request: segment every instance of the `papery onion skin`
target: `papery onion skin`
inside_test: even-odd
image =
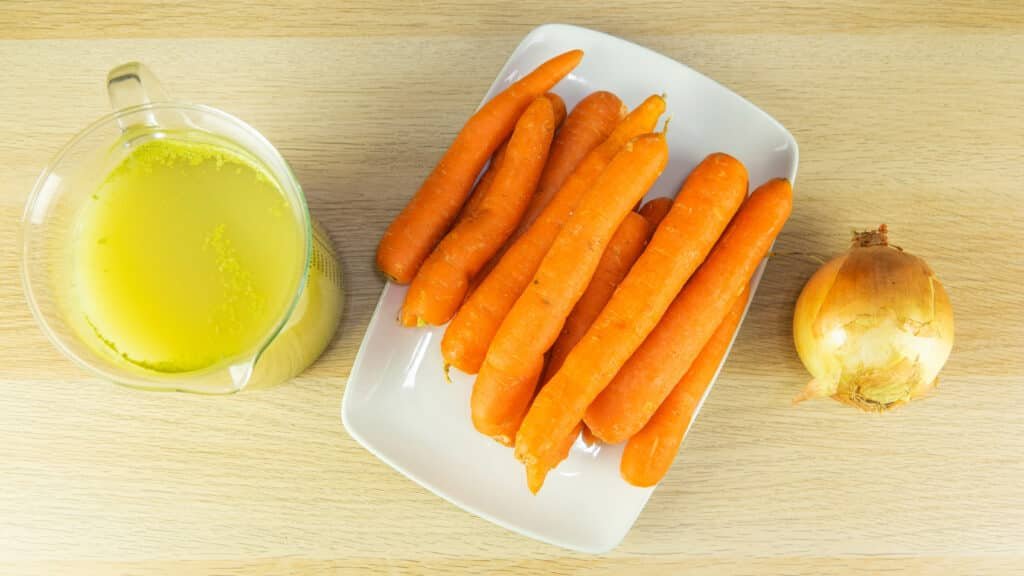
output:
[[[809,279],[797,301],[794,313],[794,339],[799,357],[814,378],[794,401],[827,396],[870,412],[883,412],[925,394],[937,385],[937,376],[951,353],[954,335],[952,308],[946,291],[924,260],[887,244],[887,229],[884,225],[877,231],[855,234],[853,248],[824,265]]]

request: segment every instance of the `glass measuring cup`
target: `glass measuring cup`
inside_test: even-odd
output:
[[[43,171],[27,201],[22,223],[23,281],[28,302],[43,331],[64,354],[96,374],[120,384],[143,389],[218,394],[233,393],[248,387],[263,387],[278,384],[302,371],[319,356],[333,335],[341,315],[343,299],[341,271],[329,239],[311,218],[300,186],[282,156],[258,131],[240,120],[215,108],[169,100],[153,74],[143,65],[132,62],[113,69],[107,79],[108,96],[114,111],[81,131],[66,144]],[[255,166],[281,190],[289,213],[304,237],[294,269],[280,270],[293,288],[290,300],[252,348],[196,369],[170,372],[139,364],[105,340],[86,317],[76,290],[72,245],[77,239],[80,212],[109,173],[139,146],[160,139],[173,139],[228,149]]]

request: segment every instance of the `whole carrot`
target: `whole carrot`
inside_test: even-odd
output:
[[[677,383],[644,427],[629,439],[621,458],[620,473],[627,482],[636,486],[646,487],[655,485],[663,478],[674,460],[686,433],[693,420],[694,412],[715,376],[734,336],[747,303],[749,290],[745,290],[736,299],[726,316],[700,352],[687,372]]]
[[[474,374],[479,371],[489,346],[502,321],[533,277],[541,261],[577,205],[612,159],[630,139],[653,130],[665,107],[665,100],[659,96],[651,96],[627,116],[613,131],[607,140],[592,150],[577,167],[534,223],[510,245],[491,271],[483,278],[446,329],[441,346],[446,364],[452,365],[469,374]]]
[[[543,356],[556,339],[565,319],[586,288],[610,239],[632,206],[656,180],[667,163],[668,153],[664,134],[648,134],[633,139],[618,153],[581,201],[545,256],[532,280],[506,316],[492,342],[474,386],[471,398],[471,409],[474,424],[479,431],[507,443],[514,437],[535,390],[536,379],[531,379],[532,367],[542,362]],[[559,437],[553,444],[560,444],[582,418],[582,410],[579,417],[559,432]],[[557,459],[557,446],[552,445],[551,459]]]
[[[396,282],[403,284],[410,282],[423,262],[448,230],[458,214],[483,166],[503,140],[509,136],[524,110],[538,97],[550,89],[576,66],[584,56],[581,50],[574,50],[552,58],[483,105],[466,123],[448,150],[409,203],[390,225],[381,240],[377,253],[377,264],[383,273]]]
[[[788,217],[792,203],[792,190],[787,180],[777,179],[762,185],[747,199],[703,265],[675,299],[657,326],[604,390],[587,409],[585,420],[595,435],[606,442],[613,443],[625,440],[640,430],[689,367],[727,313],[735,298],[745,287]]]
[[[514,231],[533,192],[548,153],[554,130],[554,106],[549,98],[538,98],[527,109],[518,122],[499,170],[476,212],[456,226],[441,242],[418,272],[408,290],[400,316],[401,323],[406,326],[447,323],[464,299],[472,279]]]
[[[635,212],[630,212],[622,222],[609,243],[588,286],[568,317],[557,340],[551,349],[543,381],[550,379],[558,370],[571,349],[576,345],[604,307],[617,287],[641,253],[654,229],[644,217]]]
[[[673,199],[668,197],[659,197],[646,202],[639,210],[639,214],[649,221],[652,227],[652,231],[658,227],[670,210],[673,204]]]
[[[510,243],[516,236],[515,232],[511,239],[507,242],[501,248],[476,275],[472,280],[468,292],[472,293],[481,280],[487,275],[504,253]],[[566,110],[564,102],[557,94],[549,92],[543,96],[550,99],[554,107],[555,116],[556,138],[558,133],[559,127],[566,119]],[[475,186],[473,193],[460,214],[459,219],[463,218],[468,213],[477,209],[475,205],[480,205]],[[481,183],[492,172],[489,166],[480,180]],[[495,159],[499,159],[498,155],[503,153],[504,143],[495,154]],[[554,144],[554,139],[548,156],[550,164],[550,157]],[[449,367],[445,365],[445,373],[447,376]],[[542,170],[541,176],[543,180],[544,173]],[[523,220],[520,221],[519,231]]]
[[[478,210],[481,202],[492,182],[503,160],[508,141],[507,139],[497,149],[491,159],[490,163],[476,183],[468,199],[462,208],[456,222],[466,218]],[[549,92],[542,97],[550,99],[553,105],[555,130],[557,130],[566,117],[566,109],[563,99],[556,94]],[[553,151],[554,141],[553,141],[551,153],[549,153],[549,162],[545,166],[545,171],[550,163],[550,155]],[[538,188],[543,180],[544,172],[542,172],[541,179],[538,183]]]
[[[605,141],[626,114],[627,110],[621,100],[614,94],[604,91],[598,91],[589,95],[579,102],[569,115],[553,141],[549,158],[534,195],[520,225],[520,230],[525,230],[534,222],[576,167],[590,151]]]
[[[657,197],[637,207],[641,218],[632,218],[633,212],[620,226],[605,252],[590,284],[566,322],[561,334],[549,353],[549,357],[541,383],[549,380],[561,366],[565,357],[581,338],[600,312],[637,258],[651,236],[672,207],[673,201],[671,197]],[[581,428],[584,442],[590,447],[597,440],[590,428],[584,423]],[[641,242],[637,242],[640,228],[637,220],[646,220],[648,226]]]
[[[656,213],[653,218],[657,219],[653,222],[635,212],[630,212],[621,224],[610,241],[587,288],[568,317],[558,338],[549,353],[544,375],[540,382],[546,382],[559,368],[570,350],[576,344],[599,313],[643,249],[660,220]],[[587,426],[581,422],[569,435],[573,440],[582,433],[585,445],[592,446],[596,439]]]
[[[554,462],[556,443],[582,419],[588,406],[604,388],[655,326],[682,286],[711,249],[742,201],[747,189],[747,171],[739,161],[725,154],[712,154],[694,169],[684,183],[669,213],[661,223],[645,250],[582,339],[566,358],[561,368],[545,385],[535,399],[517,435],[515,455],[528,467],[528,477],[543,478]],[[591,430],[600,438],[598,430]]]

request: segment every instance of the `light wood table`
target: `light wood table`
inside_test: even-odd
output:
[[[100,2],[0,2],[0,383],[0,574],[236,574],[456,572],[555,574],[681,573],[750,574],[1009,573],[1024,566],[1024,14],[1021,2],[755,2],[615,2],[583,6],[537,1],[489,4],[271,1],[127,4]],[[341,428],[339,406],[349,368],[383,282],[372,267],[372,251],[387,222],[410,196],[523,34],[545,21],[566,21],[601,29],[648,46],[712,76],[771,113],[793,132],[802,150],[795,207],[728,364],[678,460],[621,547],[602,558],[575,554],[526,539],[459,510],[401,476],[360,448]],[[107,110],[103,81],[107,69],[130,58],[147,61],[177,98],[218,106],[251,122],[282,150],[307,190],[313,210],[340,246],[348,290],[344,322],[330,350],[306,375],[274,390],[225,398],[142,393],[104,383],[73,366],[48,343],[29,315],[19,281],[18,227],[23,202],[42,166],[71,135]],[[807,379],[790,342],[790,316],[796,294],[821,259],[844,249],[851,229],[889,223],[895,243],[928,258],[952,295],[958,330],[955,349],[935,397],[883,417],[861,414],[827,400],[791,408],[789,400]]]

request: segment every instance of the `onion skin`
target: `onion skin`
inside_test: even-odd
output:
[[[825,264],[809,279],[797,301],[793,319],[795,345],[802,362],[814,378],[793,401],[828,396],[866,411],[883,412],[926,394],[936,386],[938,374],[951,352],[954,333],[952,308],[946,291],[926,261],[887,244],[887,228],[883,225],[879,230],[855,235],[853,248]]]

